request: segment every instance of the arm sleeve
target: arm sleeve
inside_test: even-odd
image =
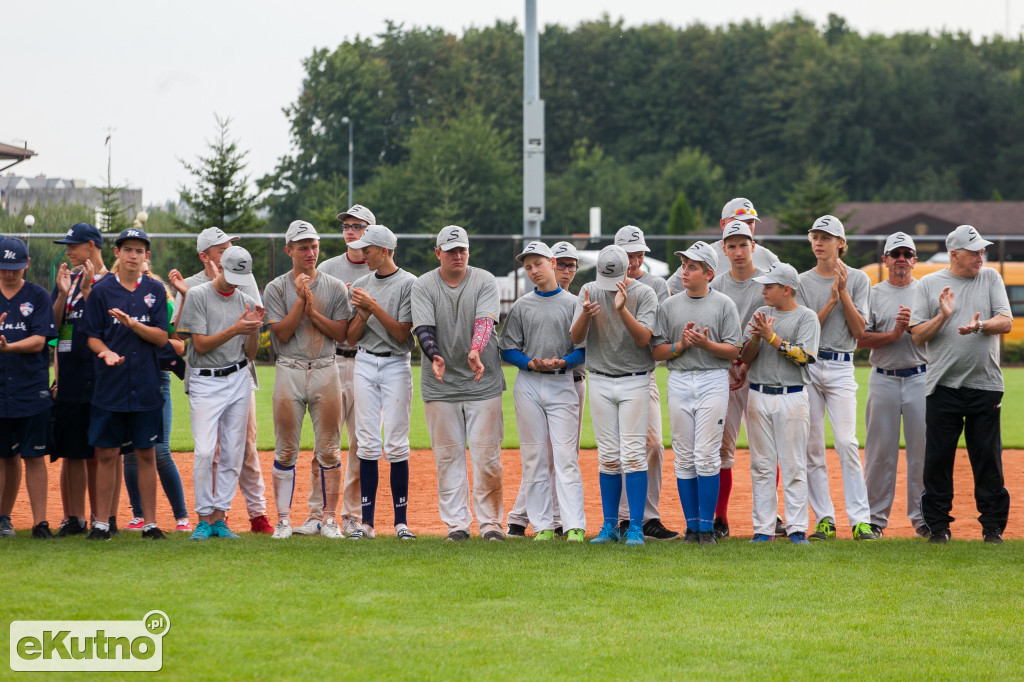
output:
[[[510,348],[501,351],[501,356],[503,361],[519,368],[520,370],[529,371],[528,363],[532,360],[518,349]]]
[[[423,355],[432,362],[439,349],[436,340],[434,325],[421,325],[414,330],[418,338]]]
[[[490,339],[494,326],[494,320],[489,317],[480,317],[475,320],[471,350],[483,351],[486,347]]]
[[[561,358],[566,361],[566,370],[571,369],[585,363],[585,348],[577,348],[569,354]]]

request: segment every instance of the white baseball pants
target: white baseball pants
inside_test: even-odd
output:
[[[358,440],[354,407],[354,383],[355,359],[337,355],[335,361],[341,387],[340,392],[341,411],[339,425],[339,443],[342,429],[346,430],[349,446],[344,474],[344,479],[340,515],[344,519],[351,519],[357,523],[361,523],[361,495],[359,479]],[[311,459],[311,483],[308,501],[310,518],[323,521],[323,493],[315,453]]]
[[[600,473],[617,474],[648,471],[645,443],[650,408],[649,379],[647,375],[612,378],[590,372],[588,376],[590,383],[590,411],[598,453]]]
[[[676,478],[691,479],[701,476],[713,476],[718,474],[721,468],[720,449],[729,400],[728,369],[700,371],[669,371],[667,390],[672,446],[675,457],[674,468]]]
[[[380,460],[383,452],[388,462],[401,462],[409,459],[410,453],[409,435],[412,397],[413,392],[410,354],[382,358],[360,350],[356,358],[354,377],[354,407],[359,460]]]
[[[746,420],[751,462],[753,532],[774,537],[777,517],[778,503],[776,477],[780,469],[784,495],[786,527],[788,533],[807,532],[809,518],[806,455],[808,434],[809,398],[806,389],[802,392],[779,395],[768,395],[751,390],[748,398]]]
[[[195,446],[193,473],[195,512],[202,517],[208,516],[215,511],[228,511],[235,495],[244,456],[247,420],[252,389],[249,374],[244,369],[222,377],[199,376],[199,369],[191,369],[189,397],[191,425]],[[215,481],[213,467],[215,454],[219,455]]]

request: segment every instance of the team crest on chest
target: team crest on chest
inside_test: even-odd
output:
[[[20,305],[20,311],[23,317],[27,317],[31,315],[34,310],[33,304],[29,302],[25,302]]]
[[[152,307],[156,300],[156,296],[151,293],[146,295],[143,300],[148,307]]]

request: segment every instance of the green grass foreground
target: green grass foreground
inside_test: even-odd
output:
[[[96,544],[78,538],[41,543],[23,533],[0,543],[5,569],[0,649],[8,651],[11,620],[78,619],[128,620],[157,608],[167,613],[172,625],[164,641],[164,675],[177,679],[660,679],[685,678],[1008,679],[1024,671],[1024,601],[1021,540],[994,546],[956,540],[941,548],[920,540],[840,541],[801,547],[783,541],[759,546],[733,538],[713,549],[668,542],[637,548],[523,541],[446,543],[435,537],[404,544],[390,537],[360,542],[295,537],[285,542],[245,535],[242,540],[192,543],[182,534],[162,543],[145,543],[135,534]],[[81,679],[81,675],[50,673],[50,679]]]
[[[1002,437],[1004,448],[1024,448],[1024,421],[1005,417],[1018,414],[1024,407],[1024,368],[1008,368],[1003,370],[1006,389],[1003,405]],[[260,417],[258,445],[261,450],[273,450],[272,392],[275,373],[273,366],[259,366],[258,373],[261,388],[257,393],[257,412]],[[188,401],[183,391],[183,384],[176,378],[172,378],[172,398],[174,406],[174,421],[171,438],[172,451],[189,451],[194,450],[190,427]],[[414,394],[412,409],[411,446],[415,449],[430,449],[430,442],[425,423],[423,402],[419,390],[420,367],[413,367]],[[503,395],[505,434],[503,448],[519,448],[519,443],[514,411],[512,390],[517,369],[509,366],[504,366],[507,388]],[[856,372],[858,384],[858,440],[863,447],[865,437],[864,416],[870,367],[857,367]],[[666,392],[667,368],[658,366],[657,375],[662,398],[663,430],[665,446],[671,446]],[[587,449],[595,447],[588,403],[580,446]],[[313,448],[311,424],[307,415],[303,425],[302,448],[308,450]],[[832,447],[832,431],[826,419],[826,439],[828,446]],[[740,432],[739,447],[747,447],[745,431]],[[347,433],[343,433],[343,445],[347,448]]]

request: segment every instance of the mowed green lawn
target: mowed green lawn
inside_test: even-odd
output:
[[[1009,368],[1004,370],[1006,389],[1003,405],[1002,437],[1005,448],[1024,448],[1024,420],[1014,418],[1024,407],[1024,368]],[[272,366],[262,366],[258,368],[261,389],[257,393],[257,409],[259,417],[259,449],[270,450],[274,448],[272,411],[272,397],[274,370]],[[174,422],[171,439],[172,451],[192,451],[193,444],[189,422],[188,402],[181,382],[173,377],[172,394],[174,405]],[[419,391],[420,367],[413,367],[414,391],[410,440],[414,449],[430,449],[430,442],[424,419],[424,407]],[[507,388],[503,395],[505,432],[504,447],[517,449],[519,445],[512,394],[512,389],[517,369],[504,366]],[[862,446],[865,438],[864,413],[870,368],[858,366],[856,373],[859,386],[858,397],[858,439]],[[661,393],[665,445],[670,446],[669,420],[665,388],[667,369],[658,366],[657,375]],[[585,416],[581,444],[583,448],[594,448],[594,441],[588,406]],[[312,449],[313,442],[311,424],[307,415],[303,428],[302,449]],[[828,445],[832,445],[832,430],[826,422],[826,438]],[[739,445],[746,448],[746,433],[741,433]],[[343,442],[347,437],[347,433],[343,433]]]

